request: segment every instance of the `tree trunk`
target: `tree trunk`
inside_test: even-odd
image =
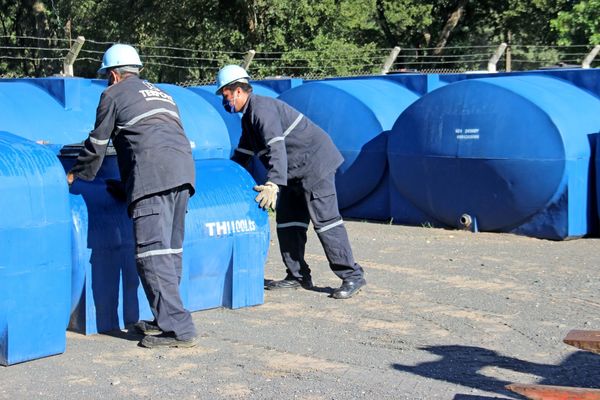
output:
[[[447,43],[449,37],[452,32],[458,24],[464,13],[468,0],[459,0],[456,9],[450,15],[439,36],[436,47],[433,54],[438,55],[442,52]]]
[[[385,15],[385,8],[383,0],[376,0],[377,20],[382,29],[387,42],[390,47],[393,47],[397,45],[397,41],[395,37],[390,28],[389,23]]]
[[[257,8],[256,1],[252,0],[247,2],[246,17],[247,26],[248,32],[248,40],[252,47],[257,45],[258,39],[258,25]]]

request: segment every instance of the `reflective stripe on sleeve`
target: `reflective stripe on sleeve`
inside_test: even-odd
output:
[[[252,156],[254,155],[254,153],[253,151],[242,148],[237,148],[234,150],[240,153],[245,154]]]
[[[278,136],[273,138],[268,142],[267,141],[267,145],[270,145],[278,141],[284,140],[286,136],[290,134],[291,132],[298,124],[302,119],[303,118],[303,114],[299,114],[298,116],[290,126],[283,132],[282,136]]]
[[[283,136],[280,136],[273,138],[267,142],[267,144],[268,146],[274,143],[279,141],[283,141],[285,138]]]
[[[91,142],[97,145],[104,145],[108,144],[109,140],[109,139],[102,140],[96,139],[90,136],[89,138]]]

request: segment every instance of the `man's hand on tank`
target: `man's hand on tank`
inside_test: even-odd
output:
[[[275,183],[267,182],[263,185],[258,185],[254,187],[255,191],[259,192],[255,199],[256,202],[259,203],[259,206],[264,209],[274,209],[276,205],[277,200],[277,196],[279,189]]]
[[[70,187],[73,183],[75,179],[75,177],[73,173],[72,172],[68,172],[66,176],[66,179],[69,186]]]

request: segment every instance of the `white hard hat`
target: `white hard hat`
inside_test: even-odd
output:
[[[219,70],[216,81],[217,90],[215,94],[220,95],[223,88],[226,86],[235,82],[242,82],[247,83],[250,78],[248,74],[245,69],[237,65],[227,65]]]
[[[123,44],[115,44],[108,49],[104,54],[101,66],[98,71],[99,74],[105,74],[107,69],[122,66],[131,66],[139,68],[142,68],[142,63],[136,50],[132,46]]]

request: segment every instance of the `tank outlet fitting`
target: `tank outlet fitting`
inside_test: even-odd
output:
[[[470,229],[470,228],[472,224],[472,217],[468,214],[465,213],[460,216],[459,221],[460,225],[465,229]]]
[[[476,218],[466,213],[465,213],[461,215],[459,219],[459,223],[462,228],[462,229],[469,230],[473,232],[477,232],[478,231]]]

